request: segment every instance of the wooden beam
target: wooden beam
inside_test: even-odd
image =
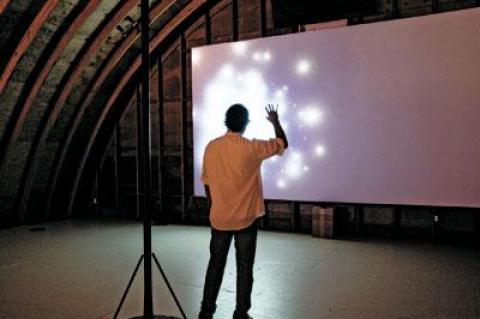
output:
[[[364,226],[364,209],[363,205],[359,204],[358,204],[354,206],[354,211],[356,223],[356,235],[362,235]]]
[[[431,239],[433,242],[437,242],[440,240],[441,236],[441,229],[440,225],[441,219],[441,209],[439,208],[435,210],[434,210],[431,215]]]
[[[58,3],[58,0],[49,0],[44,3],[42,7],[33,20],[34,21],[29,22],[30,24],[27,30],[20,40],[10,57],[8,57],[8,61],[5,67],[0,76],[0,94],[3,92],[9,79],[16,67],[19,61],[26,51],[32,41],[38,33],[45,22]]]
[[[402,212],[402,208],[399,206],[395,206],[393,212],[393,218],[391,226],[391,238],[396,239],[398,239],[401,235],[401,226]]]
[[[47,46],[47,52],[43,53],[34,70],[27,80],[19,99],[15,106],[14,110],[8,121],[4,134],[0,143],[0,168],[11,145],[15,144],[19,136],[25,120],[31,108],[36,97],[49,73],[71,40],[74,34],[83,24],[86,20],[93,12],[101,0],[93,0],[88,2],[86,6],[79,8],[77,16],[68,26],[63,34],[58,38],[55,34],[51,41],[52,45]]]
[[[399,5],[398,1],[400,0],[392,0],[392,9],[391,18],[395,19],[399,18]]]
[[[121,140],[121,128],[117,122],[114,131],[114,163],[115,169],[114,173],[115,181],[115,204],[116,208],[117,216],[122,216],[122,207],[121,174],[122,157]]]
[[[232,0],[231,4],[232,6],[232,27],[233,37],[233,41],[237,41],[239,37],[239,33],[238,18],[239,14],[238,13],[238,0]]]
[[[477,245],[480,245],[480,211],[475,211],[473,212],[474,216],[474,237]]]
[[[186,41],[185,32],[182,32],[180,36],[181,41],[180,46],[180,53],[181,89],[181,154],[181,184],[182,206],[182,221],[186,220],[185,219],[188,207],[187,208],[188,203],[187,184],[186,178],[187,174],[187,90],[187,46]]]
[[[260,0],[260,29],[261,37],[266,37],[267,35],[267,15],[266,0]]]
[[[141,172],[140,169],[141,150],[140,150],[142,142],[142,138],[138,131],[139,131],[141,124],[139,124],[139,120],[141,117],[141,110],[140,110],[142,102],[141,97],[142,93],[141,92],[140,82],[136,84],[135,89],[136,94],[135,96],[136,100],[135,107],[136,118],[135,122],[136,140],[136,146],[135,144],[136,152],[136,211],[136,217],[141,219],[141,209],[140,198],[143,192],[143,185],[140,181]],[[116,101],[119,98],[115,98]]]
[[[300,204],[298,201],[294,201],[296,202],[293,202],[293,227],[295,232],[301,232],[301,219],[300,208]]]
[[[158,133],[158,187],[159,205],[158,207],[160,215],[157,222],[164,223],[167,219],[163,209],[164,209],[163,199],[164,189],[163,190],[164,182],[163,184],[164,176],[164,147],[165,143],[164,134],[164,114],[163,91],[163,66],[161,57],[158,57],[157,60],[157,93],[158,115],[159,125],[157,135]]]
[[[93,101],[98,91],[108,76],[128,50],[133,46],[136,41],[140,36],[139,30],[135,30],[126,37],[106,60],[97,72],[85,91],[86,94],[75,108],[74,114],[71,118],[64,135],[62,138],[54,160],[53,170],[50,176],[48,185],[49,193],[47,197],[46,211],[48,217],[48,212],[50,211],[53,192],[49,187],[55,188],[59,176],[61,165],[58,164],[63,162],[70,145],[71,141],[81,122],[84,113],[89,104]],[[151,10],[151,20],[154,21],[160,17],[164,13],[175,3],[175,0],[171,0],[168,2],[162,1]],[[53,112],[53,116],[49,116],[49,124],[45,128],[45,139],[58,116],[59,112]]]
[[[9,4],[10,4],[11,0],[4,0],[0,2],[0,14],[4,13],[3,12]]]
[[[210,10],[207,10],[206,14],[205,12],[205,25],[206,43],[207,45],[211,44],[212,40],[211,23],[211,19]]]
[[[115,113],[111,113],[112,117],[109,117],[108,122],[105,122],[101,133],[102,138],[96,138],[95,144],[92,148],[92,153],[91,157],[94,157],[93,162],[102,164],[99,166],[102,167],[109,152],[109,146],[116,137],[117,133],[117,126],[121,131],[120,124],[125,116],[132,108],[132,101],[136,96],[136,91],[135,87],[138,86],[134,78],[124,89],[115,103],[116,106]],[[91,191],[87,192],[90,200],[94,197],[93,187],[94,181],[92,177],[91,180],[87,181],[86,187]],[[125,202],[121,198],[120,205],[124,205]],[[94,167],[90,166],[90,172],[93,172]],[[125,214],[125,210],[122,209],[120,213]],[[120,196],[122,196],[121,188],[120,190]],[[78,196],[75,200],[79,200]],[[123,146],[121,150],[125,149]],[[119,141],[121,141],[120,137]],[[87,165],[85,169],[87,169]]]
[[[96,122],[90,138],[88,140],[85,152],[81,152],[81,158],[78,166],[74,173],[74,177],[72,186],[72,190],[69,195],[67,212],[70,216],[73,207],[74,197],[75,199],[79,181],[92,146],[98,132],[107,114],[123,88],[127,84],[129,79],[136,73],[141,63],[140,56],[138,56],[122,77],[112,93]],[[179,28],[196,12],[201,11],[206,7],[213,5],[216,1],[200,0],[193,0],[187,5],[158,32],[150,42],[150,53],[159,46],[167,39],[173,35],[177,34]],[[54,187],[51,187],[50,193],[54,192]]]

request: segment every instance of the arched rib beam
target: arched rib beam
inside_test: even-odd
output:
[[[38,72],[29,76],[34,78],[29,78],[21,94],[19,100],[15,106],[14,111],[9,119],[8,123],[0,144],[0,168],[10,146],[16,142],[20,133],[27,115],[36,97],[49,73],[71,40],[75,32],[79,29],[101,1],[102,0],[90,0],[74,20],[56,43],[52,51],[47,54],[48,58],[46,62],[41,66]],[[36,147],[35,142],[32,147]]]
[[[20,59],[23,55],[41,28],[44,23],[48,18],[50,14],[54,9],[58,3],[58,0],[47,0],[44,4],[33,20],[25,33],[14,50],[9,58],[4,70],[0,76],[0,94],[3,92],[9,79],[16,67]]]
[[[115,51],[101,67],[85,91],[86,97],[82,98],[79,103],[75,108],[74,113],[67,127],[65,134],[66,138],[62,138],[57,155],[54,160],[53,169],[54,170],[53,179],[56,183],[58,176],[57,162],[63,162],[66,151],[70,144],[73,134],[77,129],[86,107],[92,100],[102,83],[121,58],[134,43],[139,36],[138,30],[134,30],[127,38],[122,41],[120,45]],[[47,112],[35,137],[34,142],[27,158],[27,162],[22,177],[18,193],[16,196],[16,207],[20,218],[24,217],[36,172],[36,166],[39,154],[39,150],[42,150],[45,142],[59,112],[53,116],[48,116],[51,112]],[[172,0],[165,6],[166,1],[162,1],[153,8],[151,14],[151,21],[154,21],[164,13],[177,0]]]
[[[72,211],[74,201],[82,172],[94,141],[99,130],[106,116],[109,112],[113,104],[123,88],[131,77],[137,72],[141,64],[141,58],[139,55],[124,74],[107,102],[96,122],[94,128],[88,141],[85,151],[81,153],[81,158],[78,166],[73,175],[74,176],[71,193],[69,193],[67,214],[70,216]],[[208,0],[193,0],[178,14],[151,40],[150,47],[150,52],[162,44],[163,41],[169,37],[183,25],[185,21],[192,17],[195,13],[200,12],[206,7]],[[210,1],[211,6],[215,1]]]
[[[10,0],[4,0],[0,2],[0,15],[2,14],[5,9],[9,4],[12,1]]]

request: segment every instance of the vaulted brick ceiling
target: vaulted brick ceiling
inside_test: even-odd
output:
[[[2,0],[0,6],[0,104],[0,135],[0,219],[2,223],[22,223],[26,221],[44,220],[48,216],[57,217],[52,208],[52,201],[63,203],[57,207],[67,210],[71,209],[72,200],[90,152],[99,138],[106,119],[118,113],[115,108],[119,101],[130,98],[137,71],[140,66],[140,44],[138,24],[139,15],[138,0]],[[151,0],[151,51],[154,52],[176,37],[188,21],[217,1],[200,0]],[[27,211],[35,211],[37,218],[26,216]],[[44,203],[38,208],[35,203]]]

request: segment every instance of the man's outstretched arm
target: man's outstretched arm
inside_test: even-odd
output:
[[[267,104],[269,105],[265,108],[267,113],[267,118],[272,124],[274,128],[276,137],[282,139],[284,143],[284,148],[287,149],[288,147],[288,141],[285,133],[279,119],[278,114],[278,105],[276,108],[271,104]]]

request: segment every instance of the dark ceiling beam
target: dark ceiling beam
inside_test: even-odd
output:
[[[4,0],[0,2],[0,14],[2,14],[5,9],[9,4],[12,1],[10,0]]]
[[[13,51],[10,57],[8,57],[8,61],[5,67],[0,76],[0,94],[3,92],[9,79],[16,67],[20,59],[26,51],[30,44],[37,34],[47,19],[58,3],[58,0],[47,0],[44,4],[38,13],[30,24],[27,30],[20,40],[16,47]]]
[[[85,164],[90,153],[91,148],[96,138],[98,132],[101,127],[104,120],[118,96],[130,79],[138,70],[141,64],[141,58],[139,55],[123,75],[103,108],[99,117],[98,117],[93,130],[87,143],[85,151],[81,152],[79,164],[73,173],[72,191],[69,193],[67,214],[70,216],[73,208],[73,204],[75,199],[80,179],[82,175]],[[163,28],[150,40],[150,53],[164,42],[168,38],[172,36],[172,34],[178,34],[178,30],[184,23],[187,19],[192,17],[196,13],[203,11],[203,9],[208,8],[207,3],[210,5],[217,1],[197,0],[193,0],[187,5]],[[50,192],[54,192],[54,187],[51,187]]]
[[[120,127],[119,124],[132,108],[133,99],[135,99],[138,85],[138,79],[134,76],[128,84],[124,87],[123,91],[119,96],[112,109],[104,122],[92,147],[91,153],[85,165],[84,172],[82,175],[79,188],[85,191],[80,193],[75,199],[78,206],[74,207],[81,210],[88,209],[88,205],[96,194],[95,179],[94,171],[101,171],[104,163],[109,152],[109,146],[113,140],[115,149],[116,157],[120,156],[120,148],[115,139],[120,139],[119,134]],[[118,195],[116,199],[116,206],[121,210],[121,198],[119,197],[121,193],[116,191]],[[116,175],[120,174],[117,171]],[[119,183],[116,187],[120,185]]]
[[[123,56],[138,38],[140,34],[137,28],[133,30],[116,48],[113,54],[111,54],[97,72],[85,91],[85,95],[81,98],[79,103],[74,109],[74,113],[60,142],[52,167],[53,172],[52,179],[55,185],[58,178],[59,170],[56,163],[63,161],[72,138],[80,123],[86,108],[93,99],[101,85]],[[39,151],[43,149],[47,137],[50,130],[55,122],[58,113],[50,117],[51,112],[47,112],[48,115],[45,118],[35,137],[35,141],[29,154],[16,199],[16,206],[19,216],[24,216],[36,173],[36,166],[38,161]],[[168,2],[162,1],[153,8],[151,14],[151,20],[153,21],[162,15],[171,5],[175,3],[175,0],[171,0]]]
[[[55,35],[51,41],[54,41],[52,46],[47,47],[48,52],[43,53],[34,70],[26,82],[27,83],[23,89],[19,99],[15,106],[14,110],[8,121],[4,134],[0,143],[0,168],[11,145],[15,144],[19,136],[27,115],[32,106],[35,99],[49,73],[69,43],[75,33],[83,24],[86,20],[94,11],[101,0],[90,0],[78,11],[80,11],[71,23],[68,24],[68,28],[60,35],[58,40]],[[36,147],[37,138],[35,140],[32,147]]]

